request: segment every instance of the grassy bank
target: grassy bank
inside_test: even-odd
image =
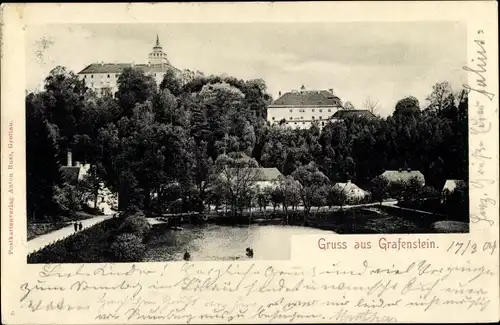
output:
[[[27,239],[28,241],[38,237],[45,234],[58,230],[67,226],[71,224],[70,222],[57,222],[55,223],[39,223],[27,224]]]
[[[138,262],[142,260],[145,252],[145,243],[148,237],[150,226],[145,217],[138,215],[134,215],[126,218],[114,218],[106,220],[92,227],[86,229],[62,240],[52,244],[35,253],[28,255],[28,263],[91,263],[114,262]]]

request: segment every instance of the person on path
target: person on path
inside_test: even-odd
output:
[[[83,226],[81,222],[80,222],[78,226],[79,226],[79,227],[80,232],[83,228]]]
[[[76,233],[78,230],[78,225],[76,221],[74,224],[74,229]]]

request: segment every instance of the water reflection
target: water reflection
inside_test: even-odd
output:
[[[164,261],[171,260],[180,261],[184,259],[184,252],[189,251],[191,261],[238,260],[246,260],[250,259],[246,254],[246,247],[252,247],[254,252],[253,260],[285,260],[290,259],[291,238],[295,235],[314,234],[330,234],[334,232],[306,227],[269,225],[265,226],[260,225],[240,226],[224,226],[211,224],[199,225],[184,225],[184,231],[171,230],[165,225],[160,224],[153,227],[151,239],[148,243],[145,261]]]

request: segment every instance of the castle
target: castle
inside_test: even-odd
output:
[[[94,63],[87,66],[77,74],[80,80],[84,80],[86,86],[101,95],[108,94],[114,95],[118,89],[118,77],[124,69],[132,67],[142,70],[145,74],[153,77],[159,85],[168,70],[172,70],[176,73],[180,73],[180,70],[171,65],[160,43],[159,38],[157,34],[156,42],[152,50],[148,56],[148,64],[120,63]]]

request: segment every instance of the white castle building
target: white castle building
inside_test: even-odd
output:
[[[342,110],[342,103],[339,97],[334,94],[333,89],[327,90],[306,90],[303,85],[300,90],[293,90],[284,94],[279,93],[279,98],[268,106],[267,119],[270,124],[282,124],[296,128],[309,128],[315,121],[321,129],[325,124],[337,111]]]
[[[167,54],[163,52],[163,49],[160,43],[158,35],[152,51],[148,56],[148,64],[120,63],[94,63],[89,65],[82,70],[78,74],[79,79],[85,81],[86,86],[101,95],[108,94],[114,94],[118,89],[118,77],[124,69],[132,67],[140,69],[147,75],[153,76],[157,83],[160,84],[165,74],[168,70],[172,70],[176,73],[180,73],[180,70],[171,65],[167,57]]]

